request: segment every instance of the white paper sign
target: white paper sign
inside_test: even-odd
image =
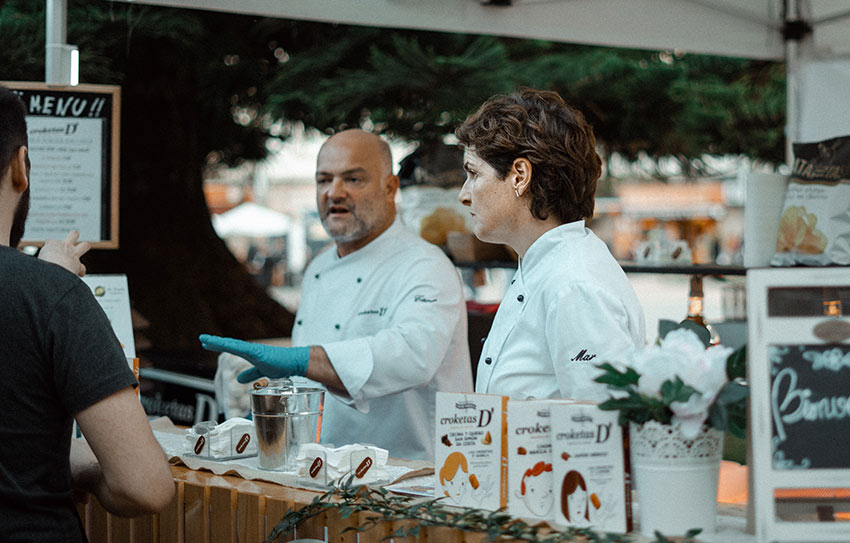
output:
[[[73,117],[27,116],[29,151],[32,163],[31,178],[31,207],[26,235],[27,239],[63,239],[71,229],[79,230],[81,240],[101,240],[101,191],[103,164],[103,136],[105,120]]]
[[[108,275],[88,274],[82,278],[89,287],[109,319],[115,333],[121,343],[127,358],[132,359],[136,357],[133,333],[128,283],[126,275]]]

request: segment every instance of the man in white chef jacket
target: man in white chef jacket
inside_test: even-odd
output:
[[[433,460],[435,391],[472,391],[472,380],[467,339],[467,317],[461,281],[454,266],[439,248],[425,241],[396,219],[395,198],[400,179],[393,174],[390,147],[380,137],[360,130],[346,130],[329,138],[319,152],[317,163],[317,203],[322,225],[336,244],[316,257],[305,271],[301,300],[292,333],[292,347],[274,347],[207,335],[199,337],[205,349],[241,355],[255,366],[238,375],[239,382],[250,382],[262,376],[277,377],[303,376],[323,384],[330,393],[325,400],[321,442],[338,446],[353,443],[369,443],[386,449],[394,457]]]

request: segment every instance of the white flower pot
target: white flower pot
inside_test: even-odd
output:
[[[682,536],[690,529],[701,528],[703,534],[714,533],[716,526],[716,502],[719,470],[723,446],[723,432],[704,426],[694,439],[685,438],[678,428],[651,421],[642,425],[630,424],[630,447],[631,469],[638,506],[640,533],[652,537],[657,530],[666,536]]]

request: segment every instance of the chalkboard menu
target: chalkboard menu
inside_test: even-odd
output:
[[[748,465],[750,469],[749,507],[758,541],[787,542],[848,542],[847,523],[835,522],[837,513],[846,510],[843,500],[850,490],[850,454],[846,445],[850,431],[850,267],[796,268],[748,269],[747,274],[747,364],[750,398]]]
[[[31,204],[23,244],[38,245],[49,239],[63,239],[72,228],[80,231],[80,239],[91,242],[97,248],[118,248],[118,180],[120,87],[98,85],[58,86],[27,82],[4,82],[3,84],[21,96],[28,110],[27,119],[31,168],[30,180]]]
[[[850,468],[850,455],[845,447],[835,447],[836,436],[850,436],[850,345],[771,345],[768,350],[771,369],[771,417],[773,424],[773,467],[778,470],[787,469]]]

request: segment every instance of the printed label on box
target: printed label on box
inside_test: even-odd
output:
[[[507,505],[507,463],[505,446],[507,397],[482,394],[437,392],[436,401],[435,497],[445,497],[444,504],[496,510]]]
[[[516,517],[532,518],[544,520],[553,520],[553,507],[552,446],[550,420],[550,409],[554,402],[547,400],[509,400],[507,420],[508,426],[508,513]]]
[[[598,530],[626,533],[631,527],[631,501],[628,495],[630,489],[624,464],[623,429],[617,424],[617,412],[603,411],[588,401],[569,404],[553,404],[551,410],[552,427],[553,489],[555,500],[555,512],[554,519],[557,524],[583,527],[591,526]]]

